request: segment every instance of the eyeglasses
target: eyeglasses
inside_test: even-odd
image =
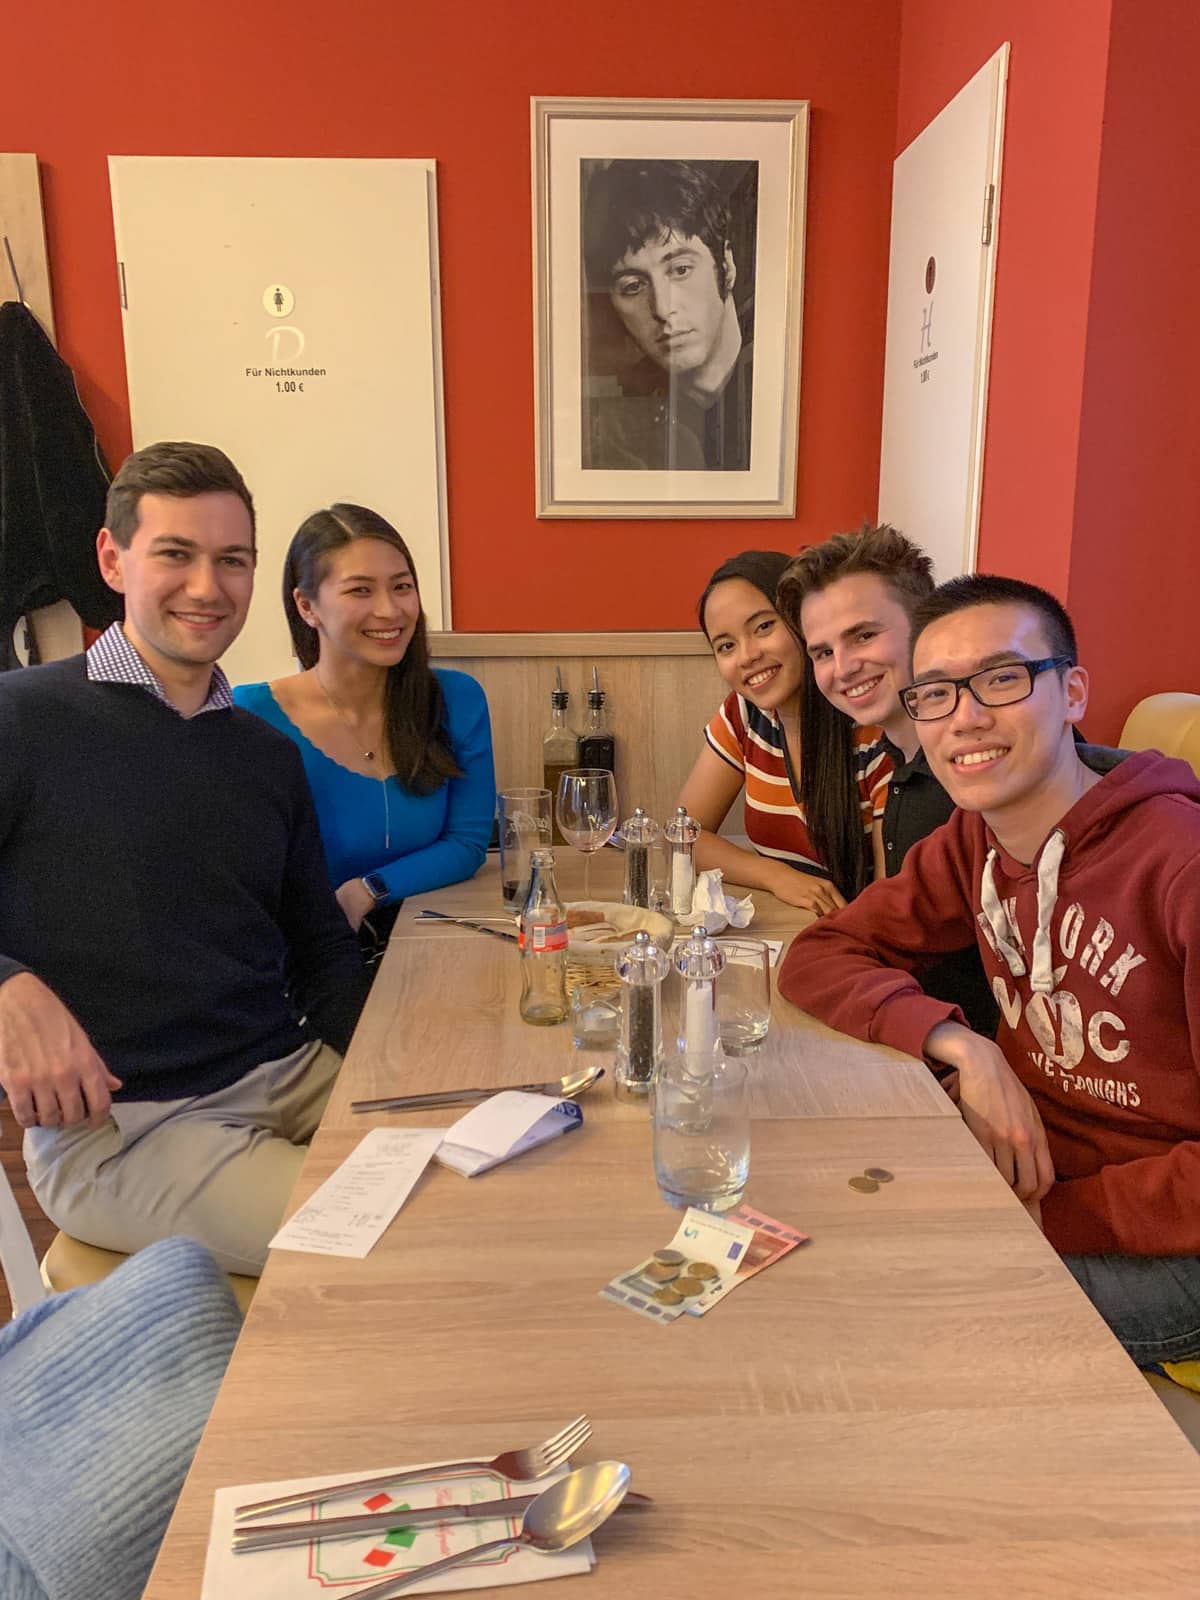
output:
[[[1047,670],[1075,666],[1070,656],[1056,656],[1030,661],[1022,660],[1003,663],[977,672],[965,677],[930,680],[908,686],[901,691],[900,698],[905,711],[911,719],[919,721],[939,720],[952,715],[957,708],[963,688],[967,689],[979,705],[992,708],[1018,703],[1032,696],[1036,677]]]

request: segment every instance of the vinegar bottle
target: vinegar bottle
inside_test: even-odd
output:
[[[606,722],[605,703],[606,695],[599,687],[598,670],[593,666],[592,686],[587,695],[587,720],[580,736],[580,766],[589,769],[598,769],[615,773],[615,739]]]

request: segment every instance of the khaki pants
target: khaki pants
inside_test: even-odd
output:
[[[102,1128],[29,1129],[23,1147],[31,1186],[41,1208],[59,1229],[84,1242],[128,1254],[169,1235],[184,1234],[204,1243],[226,1271],[258,1276],[342,1061],[332,1048],[315,1042],[280,1060],[263,1064],[232,1085],[213,1094],[163,1102],[116,1102]]]

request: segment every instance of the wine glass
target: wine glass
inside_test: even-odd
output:
[[[556,800],[557,821],[561,832],[571,845],[585,855],[584,898],[589,898],[589,872],[591,855],[603,847],[612,837],[618,822],[618,797],[613,773],[602,769],[573,769],[561,773]]]

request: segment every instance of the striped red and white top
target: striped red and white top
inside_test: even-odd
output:
[[[802,806],[789,775],[782,727],[775,713],[764,712],[735,691],[730,693],[705,729],[705,739],[715,754],[743,775],[745,786],[745,814],[747,835],[759,854],[788,862],[792,867],[820,876],[828,875],[813,846]],[[856,771],[865,834],[870,835],[873,817],[882,813],[887,794],[886,780],[892,765],[879,728],[855,728],[853,739]]]

